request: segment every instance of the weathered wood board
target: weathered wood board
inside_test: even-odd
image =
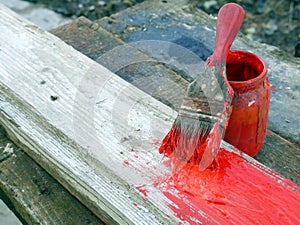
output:
[[[0,129],[0,196],[14,211],[25,224],[41,224],[45,223],[50,224],[101,224],[101,221],[77,200],[44,170],[19,148],[14,145],[6,136],[5,132]],[[103,29],[93,22],[83,17],[81,17],[65,25],[52,30],[51,32],[79,51],[93,59],[97,59],[101,55],[120,45],[126,44]],[[268,131],[265,144],[259,155],[255,157],[263,164],[275,170],[285,177],[299,185],[300,179],[298,171],[293,168],[300,164],[298,150],[292,144],[270,131]],[[125,70],[118,71],[116,74],[129,81],[142,90],[163,102],[175,108],[182,101],[173,98],[181,96],[169,95],[171,93],[155,91],[159,88],[157,80],[151,79],[153,85],[137,82],[132,78],[136,77],[140,80],[140,75],[145,69],[145,76],[152,73],[156,79],[160,74],[167,76],[172,72],[166,68],[157,70],[157,65],[154,65],[149,59],[148,64],[144,63],[139,67],[132,65],[127,66]],[[165,85],[164,89],[168,88],[166,82],[160,85]],[[102,62],[100,63],[106,67],[108,66]],[[134,75],[139,73],[139,77]],[[186,88],[178,86],[177,88]]]
[[[7,205],[12,208],[14,212],[24,224],[55,224],[59,225],[72,224],[94,224],[100,225],[105,224],[73,196],[42,168],[35,162],[20,148],[15,145],[6,135],[4,129],[0,126],[0,198],[4,200]],[[0,224],[9,225],[6,221],[0,221]]]
[[[22,147],[52,175],[105,222],[125,224],[165,224],[185,222],[185,221],[211,223],[219,220],[213,214],[203,211],[191,202],[188,193],[179,193],[174,187],[164,191],[163,186],[154,184],[158,179],[169,180],[170,168],[162,163],[164,159],[157,153],[157,144],[168,130],[176,115],[174,111],[128,83],[67,45],[57,38],[27,22],[2,6],[0,6],[0,55],[1,59],[0,70],[1,81],[0,92],[1,122],[13,140]],[[287,181],[255,161],[244,155],[237,152],[232,155],[237,160],[246,162],[252,168],[275,180],[280,190],[288,189],[294,197],[293,202],[296,211],[299,207],[299,186]],[[174,208],[181,204],[177,203],[184,200],[184,205],[189,208],[182,217]],[[293,211],[287,217],[293,214],[295,220],[300,220]],[[223,143],[228,152],[231,147]],[[171,195],[178,201],[172,202]],[[279,202],[285,201],[282,197]]]

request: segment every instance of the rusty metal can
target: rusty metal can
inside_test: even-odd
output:
[[[258,56],[252,53],[241,50],[229,51],[226,63],[226,73],[230,84],[235,92],[232,104],[232,113],[225,133],[224,140],[251,156],[257,155],[263,145],[265,138],[268,119],[268,115],[270,99],[270,85],[267,76],[267,67],[265,62]]]

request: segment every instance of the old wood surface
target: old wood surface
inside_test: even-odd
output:
[[[98,215],[102,220],[108,223],[135,224],[153,224],[167,223],[174,220],[152,205],[150,201],[144,202],[138,190],[132,184],[137,185],[141,175],[133,171],[124,174],[124,162],[140,152],[146,161],[151,160],[154,167],[161,159],[149,137],[143,130],[143,124],[153,120],[156,126],[166,129],[175,115],[170,109],[116,76],[108,70],[71,48],[55,37],[28,23],[1,5],[1,43],[5,43],[1,48],[0,54],[3,62],[1,66],[1,122],[7,130],[11,138],[22,147],[52,175]],[[126,124],[120,116],[130,109],[129,116],[133,116],[132,124]],[[102,127],[97,129],[98,134],[91,133],[90,121],[95,121],[95,125]],[[90,109],[97,102],[97,115],[91,115]],[[95,99],[93,87],[97,91],[103,91],[99,99]],[[157,137],[162,139],[163,129],[155,131],[162,135]],[[98,136],[103,137],[103,141],[98,142]],[[141,117],[137,117],[141,112],[145,113]],[[146,152],[142,149],[148,149],[153,151]],[[116,121],[115,116],[121,119]]]
[[[5,193],[1,196],[6,198],[6,202],[11,204],[11,206],[23,221],[29,224],[41,224],[47,222],[47,224],[74,224],[78,222],[78,214],[82,220],[81,224],[101,224],[101,222],[87,209],[73,197],[55,180],[20,149],[13,144],[6,136],[5,132],[1,131],[1,149],[3,150],[8,147],[13,148],[13,154],[2,153],[1,158],[1,188]],[[75,21],[51,31],[63,40],[91,58],[95,60],[101,55],[120,45],[126,44],[110,34],[94,23],[82,17]],[[299,158],[297,154],[299,151],[290,143],[269,131],[267,135],[266,144],[260,153],[256,158],[265,165],[275,170],[287,178],[298,184],[299,184],[299,176],[298,171],[286,165],[297,165]],[[170,95],[154,95],[155,85],[146,87],[142,83],[137,82],[132,83],[142,89],[171,106],[177,108],[176,101],[181,102]],[[128,69],[118,72],[118,75],[126,79],[134,77],[134,71],[141,71],[144,69]],[[151,74],[155,75],[160,71],[165,75],[171,72],[168,69],[154,70],[156,68],[151,61],[153,70]],[[166,86],[165,89],[173,89]],[[125,72],[130,73],[129,77]],[[149,71],[146,67],[145,71]],[[181,88],[185,88],[184,84]]]
[[[14,203],[10,206],[15,209],[15,212],[21,214],[21,218],[29,224],[41,224],[46,221],[49,224],[74,224],[78,222],[78,214],[83,221],[81,224],[99,224],[102,222],[92,216],[90,211],[84,207],[73,197],[55,180],[20,149],[13,144],[6,136],[5,132],[1,131],[1,149],[4,150],[6,146],[13,148],[14,153],[14,157],[10,154],[2,153],[1,158],[1,189],[5,191],[2,197],[6,196],[7,203]],[[51,31],[63,40],[91,58],[95,60],[101,55],[114,48],[126,44],[117,38],[87,19],[83,17],[75,21]],[[299,162],[298,149],[292,144],[273,133],[270,130],[267,135],[266,142],[260,154],[256,157],[260,162],[269,167],[274,169],[285,177],[291,180],[299,185],[299,175],[298,171],[287,165],[297,165]],[[176,107],[176,99],[163,94],[154,96],[173,107]],[[136,69],[127,70],[116,73],[127,80],[132,81],[128,79],[134,77],[134,71],[142,71],[143,69],[136,70]],[[142,83],[135,82],[133,84],[153,95],[154,86],[143,86]],[[159,71],[164,75],[170,73],[169,69],[155,71],[151,61],[153,69],[152,74],[157,76]],[[124,72],[130,73],[130,77]],[[18,193],[15,196],[16,188]],[[23,191],[19,191],[21,186]],[[181,88],[185,88],[184,84]],[[170,89],[173,87],[165,87]]]
[[[164,197],[155,188],[151,189],[150,177],[160,172],[160,157],[157,152],[156,141],[161,139],[169,127],[176,114],[169,108],[117,77],[109,71],[88,59],[49,34],[24,21],[19,17],[1,7],[1,30],[5,31],[1,37],[1,43],[13,43],[8,50],[2,44],[0,54],[6,63],[1,65],[1,122],[8,131],[11,138],[22,147],[57,179],[100,217],[107,222],[138,223],[153,224],[173,221],[179,221],[164,203]],[[149,185],[150,190],[145,203],[142,195],[135,187],[145,184]],[[148,161],[145,171],[138,170]],[[255,166],[260,165],[243,155]],[[135,162],[131,167],[123,166],[131,162]],[[8,67],[9,62],[15,67]],[[11,27],[12,22],[15,26]]]
[[[58,182],[36,163],[23,151],[10,140],[8,138],[2,127],[0,129],[0,196],[15,212],[24,224],[59,224],[63,225],[68,224],[96,224],[103,224],[97,217],[65,189]],[[0,221],[0,224],[5,224],[5,221]]]

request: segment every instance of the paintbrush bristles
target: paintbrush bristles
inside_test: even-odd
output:
[[[203,114],[190,112],[189,116],[181,110],[181,114],[179,114],[173,124],[171,129],[164,139],[160,147],[159,152],[165,154],[165,155],[174,159],[179,159],[186,162],[191,162],[196,164],[200,163],[202,155],[204,151],[203,146],[214,124],[220,119]]]
[[[175,160],[178,160],[186,162],[190,162],[195,164],[199,164],[202,157],[203,151],[203,145],[212,127],[211,128],[212,123],[200,121],[197,125],[194,123],[194,119],[191,118],[178,116],[173,125],[171,129],[164,139],[162,144],[159,150],[160,153],[164,153],[164,155],[170,157]],[[201,127],[199,130],[199,125]]]
[[[231,107],[225,107],[224,103],[232,98],[231,92],[228,87],[224,78],[225,67],[216,67],[206,66],[205,70],[208,72],[201,75],[188,86],[187,93],[179,110],[178,115],[171,129],[164,139],[158,151],[173,159],[199,164],[206,147],[208,147],[206,139],[212,130],[214,125],[219,123],[218,130],[222,132],[225,121],[229,112],[223,110],[227,110]]]

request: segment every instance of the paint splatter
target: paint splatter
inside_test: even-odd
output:
[[[148,195],[147,192],[149,191],[145,188],[146,184],[144,184],[136,186],[137,190],[140,192],[146,197]]]
[[[138,208],[140,208],[140,207],[137,203],[133,203],[134,206]]]
[[[159,147],[161,144],[161,140],[157,139],[152,139],[152,144],[157,147]]]

